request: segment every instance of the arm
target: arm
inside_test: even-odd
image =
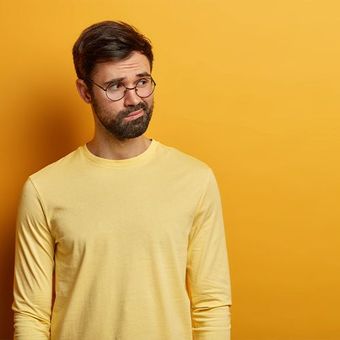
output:
[[[14,299],[12,307],[14,314],[14,340],[47,340],[50,336],[50,321],[52,302],[52,291],[54,260],[54,241],[50,232],[42,201],[36,189],[29,178],[25,184],[23,190],[17,218],[16,237],[15,263],[14,274]]]
[[[193,340],[230,340],[230,309],[231,301],[229,272],[223,220],[220,199],[218,189],[214,176],[210,171],[208,181],[205,192],[201,198],[197,209],[189,239],[187,266],[187,287],[191,303],[191,309]]]

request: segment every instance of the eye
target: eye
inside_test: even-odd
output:
[[[119,91],[124,87],[122,83],[113,83],[109,85],[107,89],[108,89],[108,91],[112,92]]]
[[[144,87],[150,84],[151,80],[150,78],[144,78],[140,79],[137,83],[137,87]]]

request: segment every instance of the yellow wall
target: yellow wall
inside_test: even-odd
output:
[[[91,110],[79,99],[74,86],[75,77],[71,56],[72,45],[81,30],[92,23],[106,19],[116,19],[130,22],[152,39],[154,45],[155,59],[154,76],[157,82],[156,107],[149,135],[165,143],[173,145],[205,161],[213,167],[218,178],[223,200],[232,276],[233,300],[233,340],[340,340],[340,160],[340,2],[336,0],[241,0],[237,1],[217,0],[132,0],[126,1],[100,0],[12,1],[1,0],[0,5],[0,105],[1,115],[0,150],[1,154],[0,255],[0,339],[11,339],[11,299],[14,245],[14,222],[18,198],[23,182],[28,175],[72,150],[89,139],[92,133]]]

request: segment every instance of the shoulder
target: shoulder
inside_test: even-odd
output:
[[[66,177],[76,166],[79,160],[80,147],[73,151],[56,161],[44,167],[38,171],[30,175],[29,179],[33,184],[38,183],[42,183],[46,182],[49,183],[52,181],[57,181],[62,179]]]
[[[175,162],[198,168],[204,168],[206,169],[210,167],[204,162],[195,157],[176,148],[171,146],[166,145],[162,143],[158,142],[160,148],[165,156]]]
[[[67,178],[67,173],[70,173],[70,169],[74,168],[73,164],[77,163],[78,148],[56,161],[44,167],[38,171],[30,175],[23,184],[21,192],[21,202],[19,211],[26,213],[30,210],[35,211],[39,211],[39,207],[43,207],[42,198],[54,192],[58,192],[58,189],[65,185],[65,178]]]
[[[213,172],[209,165],[203,161],[197,158],[174,147],[169,146],[159,143],[159,147],[162,152],[162,157],[159,158],[158,162],[163,162],[165,166],[168,166],[175,170],[175,169],[179,172],[184,172],[192,175],[196,177],[200,177],[203,176],[207,178],[213,176]]]

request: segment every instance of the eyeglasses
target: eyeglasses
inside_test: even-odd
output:
[[[134,90],[137,96],[141,98],[146,98],[150,96],[154,91],[156,84],[152,77],[146,77],[139,79],[135,86],[130,88],[125,86],[122,82],[115,82],[111,83],[105,88],[93,81],[92,79],[88,78],[86,79],[89,81],[104,91],[105,91],[107,98],[112,101],[118,101],[122,99],[126,94],[127,90]]]

